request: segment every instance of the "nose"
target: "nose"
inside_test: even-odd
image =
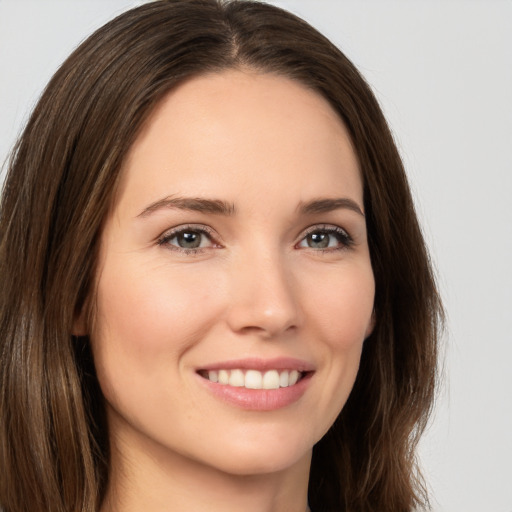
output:
[[[299,326],[300,316],[299,300],[296,284],[291,271],[278,255],[267,255],[240,258],[240,262],[236,264],[231,276],[231,288],[230,304],[228,311],[228,324],[233,331],[240,333],[253,334],[268,339],[274,338],[288,331],[292,331]]]

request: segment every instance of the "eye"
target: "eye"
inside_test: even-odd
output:
[[[196,252],[199,250],[216,246],[209,231],[203,227],[186,226],[182,227],[176,228],[164,234],[158,241],[158,245],[166,246],[171,249],[186,252]]]
[[[308,231],[299,243],[297,247],[321,250],[334,250],[348,248],[353,244],[353,241],[349,234],[343,229],[337,226],[315,226]]]

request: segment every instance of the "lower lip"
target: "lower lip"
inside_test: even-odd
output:
[[[262,411],[271,411],[280,409],[288,406],[296,402],[303,396],[309,385],[313,373],[308,373],[292,386],[269,390],[263,389],[249,389],[242,387],[237,387],[215,383],[203,377],[198,375],[198,377],[206,388],[217,397],[231,405],[245,410]]]

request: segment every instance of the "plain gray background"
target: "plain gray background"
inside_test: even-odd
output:
[[[333,40],[356,64],[373,87],[385,111],[406,164],[427,240],[430,244],[448,314],[445,363],[445,380],[430,428],[421,446],[420,455],[434,498],[435,512],[512,512],[512,337],[509,326],[512,315],[512,156],[512,1],[503,0],[329,0],[285,0],[274,2],[304,17]],[[0,162],[4,160],[47,80],[75,45],[108,19],[141,1],[115,0],[0,0]]]

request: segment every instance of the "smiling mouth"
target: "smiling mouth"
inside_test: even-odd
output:
[[[309,372],[294,370],[278,370],[274,369],[262,371],[251,369],[220,369],[218,370],[199,370],[198,374],[209,381],[220,385],[250,389],[261,389],[270,390],[289,387],[293,386],[303,379]]]

